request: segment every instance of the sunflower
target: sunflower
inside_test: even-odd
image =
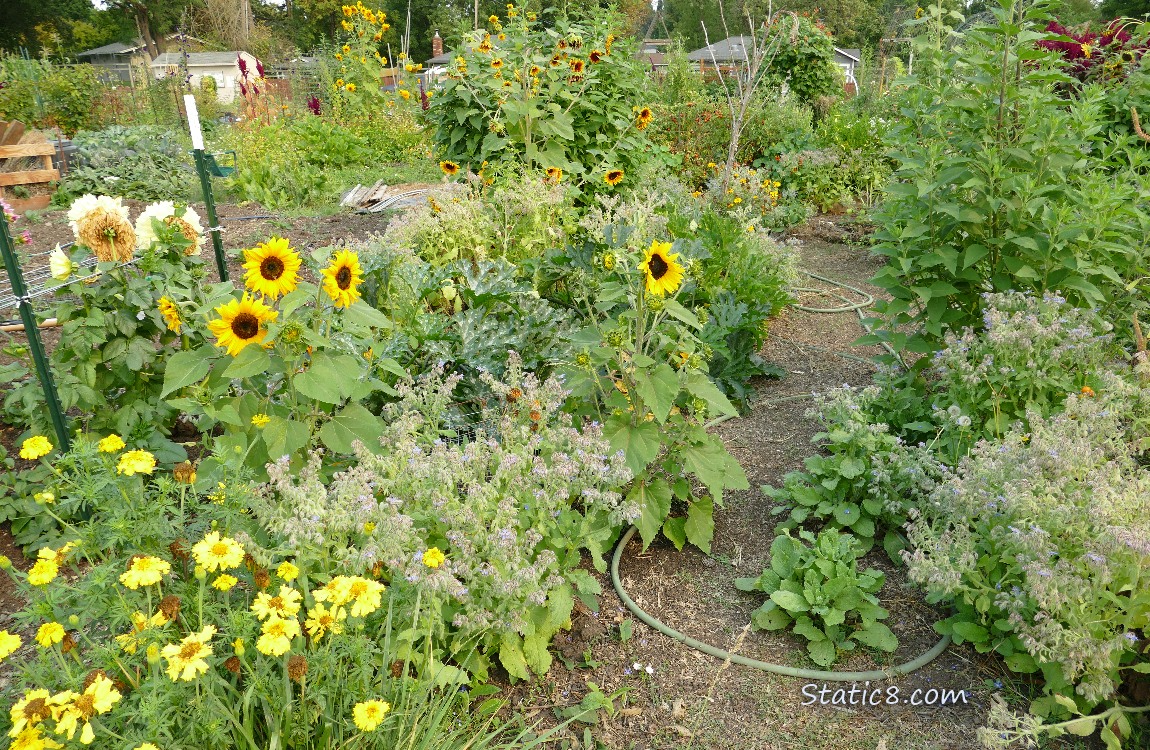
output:
[[[357,728],[364,732],[371,732],[378,728],[391,708],[389,703],[381,700],[370,700],[355,704],[353,711],[353,719]]]
[[[163,295],[158,302],[158,308],[165,321],[167,328],[174,333],[179,334],[182,328],[182,320],[179,313],[179,307],[169,298]]]
[[[477,51],[481,53],[486,54],[491,52],[493,48],[490,42],[490,36],[484,38],[476,48],[476,52]]]
[[[606,171],[604,178],[605,182],[610,186],[614,187],[624,180],[625,172],[621,169],[614,169]]]
[[[636,117],[636,127],[641,130],[646,128],[653,119],[653,113],[649,107],[643,107],[638,110]]]
[[[645,256],[641,266],[645,276],[645,288],[648,293],[660,297],[676,291],[681,284],[684,276],[684,268],[678,261],[678,254],[669,252],[673,243],[661,243],[653,241]]]
[[[142,586],[148,586],[159,583],[162,579],[171,569],[170,563],[153,556],[136,556],[131,561],[126,572],[119,577],[121,584],[130,589],[135,590]]]
[[[600,50],[596,49],[591,51],[589,55],[589,61],[594,64],[598,63],[602,60],[603,54]]]
[[[205,658],[213,654],[213,649],[207,642],[216,634],[216,628],[209,624],[201,631],[191,633],[178,644],[170,644],[163,647],[161,654],[168,662],[167,674],[172,681],[191,681],[208,671],[209,666]]]
[[[548,167],[546,171],[547,178],[552,182],[557,183],[561,181],[563,176],[563,172],[561,168],[557,167]]]
[[[341,250],[335,254],[329,266],[321,271],[323,278],[322,289],[332,300],[336,308],[347,308],[360,298],[359,286],[363,281],[362,270],[359,263],[357,254],[349,250]]]
[[[245,278],[245,286],[253,292],[275,299],[295,289],[298,284],[298,272],[302,262],[299,256],[290,246],[287,239],[273,236],[265,242],[249,250],[243,251],[246,262],[242,265],[247,271]]]
[[[459,165],[452,161],[443,161],[438,164],[446,176],[454,176],[459,170]]]
[[[210,572],[218,570],[229,570],[237,567],[244,562],[244,548],[236,541],[227,537],[221,537],[218,531],[213,531],[207,535],[191,549],[197,564],[202,566]]]
[[[263,325],[276,319],[279,314],[260,301],[245,292],[241,300],[233,300],[215,309],[222,318],[208,322],[208,328],[217,336],[217,346],[226,348],[229,354],[235,356],[251,343],[262,344],[267,335],[267,330]]]
[[[585,63],[582,59],[577,58],[573,58],[568,63],[571,70],[574,75],[581,75],[584,69]]]
[[[503,60],[500,58],[496,58],[491,61],[490,66],[494,69],[499,69],[503,67]]]

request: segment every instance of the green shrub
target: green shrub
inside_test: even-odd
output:
[[[71,66],[54,64],[47,61],[26,60],[13,55],[0,56],[0,103],[0,119],[22,121],[28,126],[40,129],[59,128],[68,138],[80,130],[97,127],[94,105],[101,88],[96,70],[92,65],[84,64]]]
[[[193,196],[193,175],[184,145],[180,139],[159,128],[147,126],[128,127],[113,125],[98,131],[86,131],[75,134],[73,141],[77,148],[74,165],[61,181],[53,200],[65,206],[84,194],[114,194],[130,199],[146,201],[159,200],[190,200]]]

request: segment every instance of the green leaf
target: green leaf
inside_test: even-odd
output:
[[[737,415],[737,410],[729,400],[714,384],[706,375],[700,372],[693,372],[688,377],[685,384],[686,390],[691,394],[705,401],[714,413],[721,416]]]
[[[983,627],[975,623],[967,621],[955,622],[952,628],[954,635],[959,636],[959,642],[968,641],[975,643],[983,643],[987,641],[989,637],[989,632]]]
[[[383,432],[383,422],[359,403],[349,403],[334,417],[322,426],[318,436],[325,446],[334,452],[348,454],[352,453],[352,442],[358,439],[370,450],[375,451],[379,450],[379,439]]]
[[[710,497],[703,497],[689,505],[685,529],[687,539],[698,548],[709,554],[714,531],[713,504]]]
[[[834,643],[829,640],[823,640],[809,642],[807,648],[812,661],[821,666],[828,667],[834,663],[836,656],[836,648]]]
[[[248,345],[234,358],[222,373],[223,377],[230,379],[241,379],[253,376],[267,371],[269,367],[271,354],[260,345]]]
[[[686,519],[681,517],[670,517],[664,523],[662,529],[663,533],[675,546],[677,550],[681,551],[686,543],[687,539],[685,531]]]
[[[362,300],[358,300],[343,311],[342,315],[348,322],[372,328],[387,329],[395,328],[393,322],[384,314]]]
[[[802,595],[786,590],[779,590],[771,593],[771,600],[775,602],[778,606],[790,612],[805,612],[810,610],[810,605]]]
[[[638,425],[632,425],[626,417],[612,417],[605,426],[606,435],[614,450],[622,450],[626,457],[627,465],[635,475],[642,473],[649,463],[656,458],[662,445],[660,432],[657,426],[650,422],[644,422]]]
[[[628,501],[636,503],[641,510],[641,516],[635,523],[644,542],[644,550],[654,540],[662,526],[671,508],[671,494],[669,486],[663,478],[657,478],[652,481],[637,480],[628,496]]]
[[[304,423],[294,420],[290,420],[277,416],[271,416],[267,425],[260,432],[267,448],[268,458],[274,460],[286,455],[292,454],[306,446],[310,438],[308,428]]]
[[[770,631],[783,629],[791,623],[792,619],[786,611],[780,608],[771,601],[767,601],[752,613],[751,618],[753,625],[760,629]]]
[[[851,637],[865,645],[884,651],[891,652],[898,648],[898,639],[887,625],[879,622],[874,622],[861,629],[854,632]]]
[[[839,473],[843,478],[852,479],[859,476],[864,473],[866,466],[865,462],[861,459],[850,457],[845,457],[839,464]]]
[[[678,374],[667,364],[663,362],[650,373],[644,370],[637,370],[634,376],[636,392],[647,407],[651,409],[659,423],[665,422],[680,390]]]
[[[160,396],[162,398],[185,387],[200,381],[207,375],[211,367],[211,357],[214,352],[208,347],[202,347],[194,350],[177,352],[170,357],[166,366],[163,389]]]
[[[696,329],[701,329],[702,325],[694,314],[683,306],[677,301],[672,299],[664,300],[663,306],[668,315]]]
[[[357,358],[349,355],[340,355],[332,356],[318,351],[313,357],[308,369],[292,377],[292,384],[300,394],[325,404],[337,404],[351,396],[364,366]]]
[[[521,637],[513,632],[505,631],[502,636],[499,651],[499,660],[513,680],[518,679],[529,680],[530,676],[527,665],[527,661],[523,651]]]

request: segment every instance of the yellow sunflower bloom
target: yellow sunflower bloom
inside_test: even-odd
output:
[[[556,183],[561,182],[563,175],[563,170],[558,167],[549,167],[546,171],[547,178]]]
[[[236,356],[249,344],[262,344],[267,335],[266,323],[274,321],[279,313],[245,292],[241,300],[233,300],[215,309],[221,317],[208,323],[208,327],[217,338],[216,345],[227,349],[229,355]]]
[[[439,165],[442,171],[448,176],[454,176],[459,170],[459,166],[457,163],[450,161],[442,161]]]
[[[244,549],[237,541],[227,537],[221,537],[219,532],[213,531],[208,534],[199,542],[193,546],[192,553],[196,563],[211,572],[229,570],[238,567],[243,563],[245,554]]]
[[[151,474],[156,466],[156,460],[153,454],[144,450],[133,450],[125,453],[121,456],[117,466],[117,473],[128,476],[132,476],[136,474]]]
[[[19,454],[20,458],[28,460],[34,460],[42,457],[53,451],[53,446],[46,436],[37,435],[29,438],[23,441]]]
[[[50,622],[42,624],[37,632],[35,639],[42,647],[47,648],[62,641],[65,634],[65,629],[61,624],[54,622]]]
[[[171,567],[168,562],[153,556],[136,556],[131,561],[126,572],[119,577],[121,584],[130,589],[135,590],[142,586],[149,586],[159,583],[165,574],[171,571]]]
[[[362,271],[357,254],[349,250],[341,250],[335,254],[329,266],[320,272],[323,277],[322,288],[333,302],[336,308],[347,308],[360,298],[359,286],[363,281]]]
[[[641,130],[646,128],[653,119],[653,115],[652,110],[648,107],[643,107],[638,110],[636,117],[636,127]]]
[[[378,728],[391,708],[389,703],[381,700],[370,700],[355,704],[353,711],[353,719],[357,728],[364,732],[371,732]]]
[[[266,655],[273,656],[281,656],[291,649],[291,641],[300,634],[301,630],[298,622],[295,618],[285,619],[276,616],[267,620],[264,624],[262,634],[258,640],[256,646],[257,650]]]
[[[614,187],[623,181],[625,174],[622,169],[614,169],[606,171],[604,178],[605,182],[610,186]]]
[[[214,652],[208,642],[216,634],[216,628],[209,624],[201,631],[191,633],[178,644],[170,644],[163,647],[161,654],[168,662],[167,674],[172,681],[190,681],[207,672],[209,665],[205,659]]]
[[[684,277],[684,268],[678,261],[678,254],[670,253],[672,243],[661,243],[653,241],[640,266],[644,272],[646,291],[650,294],[661,297],[667,294],[673,294],[680,286]]]
[[[247,272],[245,276],[245,286],[253,292],[274,299],[295,289],[298,284],[298,274],[301,264],[300,256],[291,248],[287,239],[273,236],[265,242],[244,251],[245,262],[243,266]],[[350,91],[353,84],[347,84]]]
[[[125,447],[125,443],[121,437],[115,434],[110,434],[98,442],[97,446],[99,451],[105,453],[113,453],[123,449]]]

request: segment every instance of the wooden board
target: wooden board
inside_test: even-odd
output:
[[[39,143],[12,145],[0,145],[0,159],[29,157],[36,156],[53,156],[56,152],[55,144],[48,142]]]
[[[27,211],[46,209],[51,203],[52,195],[46,194],[25,199],[11,198],[5,199],[6,201],[16,213],[23,213]]]
[[[53,167],[53,158],[56,153],[56,147],[52,142],[20,143],[26,131],[24,124],[18,121],[0,121],[0,195],[17,211],[37,210],[47,207],[51,200],[51,185],[46,195],[38,186],[60,180],[60,172]],[[3,187],[27,186],[38,194],[25,198],[19,198]],[[32,159],[40,164],[39,169],[21,169],[25,159]],[[19,169],[20,171],[3,171],[6,163],[8,169]]]
[[[18,144],[25,131],[25,127],[23,123],[18,121],[0,121],[0,145],[13,145]]]
[[[7,186],[35,184],[58,180],[60,176],[59,171],[55,169],[40,169],[38,170],[30,170],[19,172],[0,172],[0,186]]]

